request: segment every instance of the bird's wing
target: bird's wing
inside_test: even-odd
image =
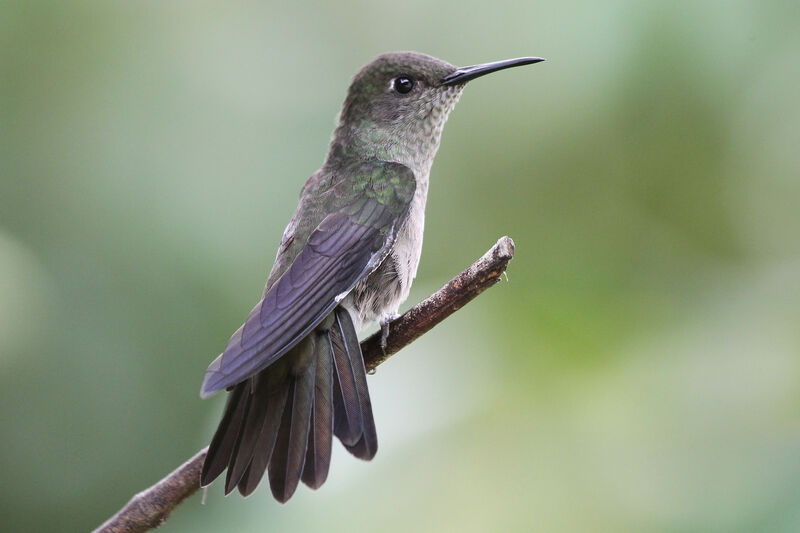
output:
[[[408,167],[395,163],[379,162],[360,166],[353,194],[339,200],[337,209],[328,214],[311,233],[304,247],[280,278],[270,288],[251,312],[244,325],[233,334],[225,350],[207,369],[201,391],[203,398],[241,382],[272,364],[302,339],[326,317],[344,296],[352,290],[356,283],[377,268],[390,251],[397,231],[406,217],[416,186],[413,173]]]

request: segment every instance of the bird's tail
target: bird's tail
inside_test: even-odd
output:
[[[351,317],[346,309],[339,307],[316,329],[279,360],[255,376],[235,386],[230,393],[223,417],[211,442],[201,475],[201,486],[207,486],[227,468],[225,491],[226,495],[236,487],[246,496],[253,492],[267,470],[273,496],[280,502],[288,501],[301,481],[315,490],[326,481],[331,458],[332,436],[336,435],[354,456],[367,460],[372,459],[377,451],[377,439],[362,354]]]
[[[352,320],[348,311],[341,307],[336,310],[335,320],[331,332],[334,360],[334,388],[333,397],[335,414],[334,419],[334,432],[348,451],[360,459],[371,460],[377,452],[377,437],[366,379],[366,372],[363,358]]]

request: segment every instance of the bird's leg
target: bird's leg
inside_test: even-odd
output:
[[[379,322],[381,329],[381,333],[380,346],[385,356],[385,350],[387,343],[389,332],[389,323],[394,320],[400,317],[400,315],[396,313],[385,313],[381,315]]]

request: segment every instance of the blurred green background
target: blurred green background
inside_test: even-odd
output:
[[[504,233],[514,237],[518,252],[504,281],[383,366],[370,380],[381,448],[372,464],[356,461],[337,445],[328,483],[316,493],[302,487],[287,506],[275,504],[264,485],[247,501],[212,486],[205,506],[195,496],[176,511],[163,531],[552,531],[787,532],[800,530],[800,6],[797,2],[525,2],[422,1],[388,2],[19,2],[0,3],[0,515],[5,531],[85,531],[96,527],[138,491],[152,484],[210,440],[224,399],[199,400],[202,373],[255,303],[303,182],[321,163],[345,89],[356,70],[382,51],[414,49],[463,65],[525,55],[544,55],[548,63],[493,75],[470,84],[448,123],[432,176],[423,259],[408,306],[430,293],[480,255]]]

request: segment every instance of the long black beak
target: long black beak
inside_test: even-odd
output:
[[[538,57],[524,57],[464,67],[459,68],[442,79],[442,85],[452,85],[461,84],[484,75],[504,69],[525,65],[538,63],[546,60]]]

